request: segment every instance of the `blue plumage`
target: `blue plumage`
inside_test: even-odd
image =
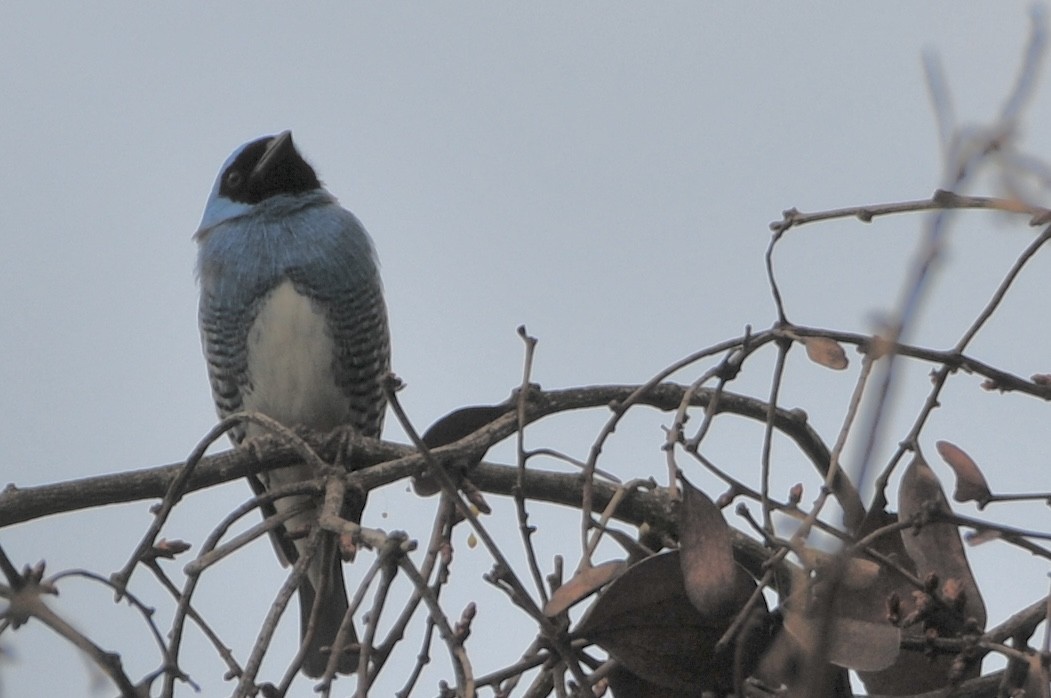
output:
[[[381,382],[389,367],[389,332],[377,262],[370,238],[358,220],[323,189],[312,168],[300,157],[287,132],[248,143],[233,153],[220,171],[195,238],[199,245],[197,272],[201,292],[199,313],[202,341],[217,410],[221,416],[242,410],[260,411],[288,426],[325,431],[348,424],[364,435],[379,436],[386,406]],[[313,560],[300,594],[304,633],[315,595],[320,597],[319,625],[304,661],[304,671],[313,677],[322,674],[328,657],[320,649],[331,645],[347,605],[340,561],[328,551]],[[306,528],[317,515],[314,509],[292,518],[274,539],[286,562],[295,560],[300,552],[287,532]],[[270,472],[251,482],[256,492],[314,476],[305,464]],[[278,499],[274,509],[282,512],[305,498]],[[362,503],[350,503],[343,515],[359,520]],[[353,671],[357,659],[348,654],[341,659],[339,670]],[[233,435],[238,443],[257,434],[250,425]]]

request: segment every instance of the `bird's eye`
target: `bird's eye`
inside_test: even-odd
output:
[[[232,170],[226,174],[225,182],[228,187],[232,189],[237,189],[244,183],[244,175],[240,171]]]

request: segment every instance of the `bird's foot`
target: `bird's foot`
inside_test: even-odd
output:
[[[258,461],[264,460],[268,454],[277,448],[282,443],[280,439],[271,434],[261,434],[247,437],[239,443],[239,448],[245,451],[254,459]]]

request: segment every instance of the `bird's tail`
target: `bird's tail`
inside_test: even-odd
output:
[[[333,647],[341,623],[349,608],[340,556],[331,544],[324,545],[311,562],[311,570],[301,582],[299,590],[301,626],[301,641],[305,639],[316,600],[318,605],[314,631],[305,653],[302,670],[308,677],[317,678],[324,674],[331,652],[339,649],[340,657],[336,666],[338,674],[350,674],[357,670],[358,652],[349,652],[345,648],[359,642],[352,623],[347,638],[340,648]],[[321,592],[319,597],[318,586]]]

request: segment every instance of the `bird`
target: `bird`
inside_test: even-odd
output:
[[[346,425],[362,436],[379,437],[387,404],[383,384],[390,367],[390,332],[374,243],[359,220],[325,189],[314,170],[295,146],[290,130],[253,140],[237,148],[222,165],[208,198],[195,238],[198,248],[196,274],[199,287],[199,327],[213,398],[220,418],[242,411],[259,412],[290,428],[323,433]],[[341,558],[331,536],[327,536],[299,585],[302,646],[315,602],[320,606],[314,634],[305,645],[302,671],[314,679],[324,674],[335,637],[348,608]],[[318,501],[305,495],[279,499],[261,508],[265,517],[307,504],[305,512],[293,516],[271,534],[279,558],[285,566],[298,560],[306,545],[302,533],[316,520]],[[256,494],[319,475],[303,462],[248,478]],[[235,446],[246,447],[265,432],[257,424],[244,422],[230,433]],[[365,500],[348,495],[342,515],[358,524]],[[336,671],[346,674],[357,670],[358,656],[342,651]]]

